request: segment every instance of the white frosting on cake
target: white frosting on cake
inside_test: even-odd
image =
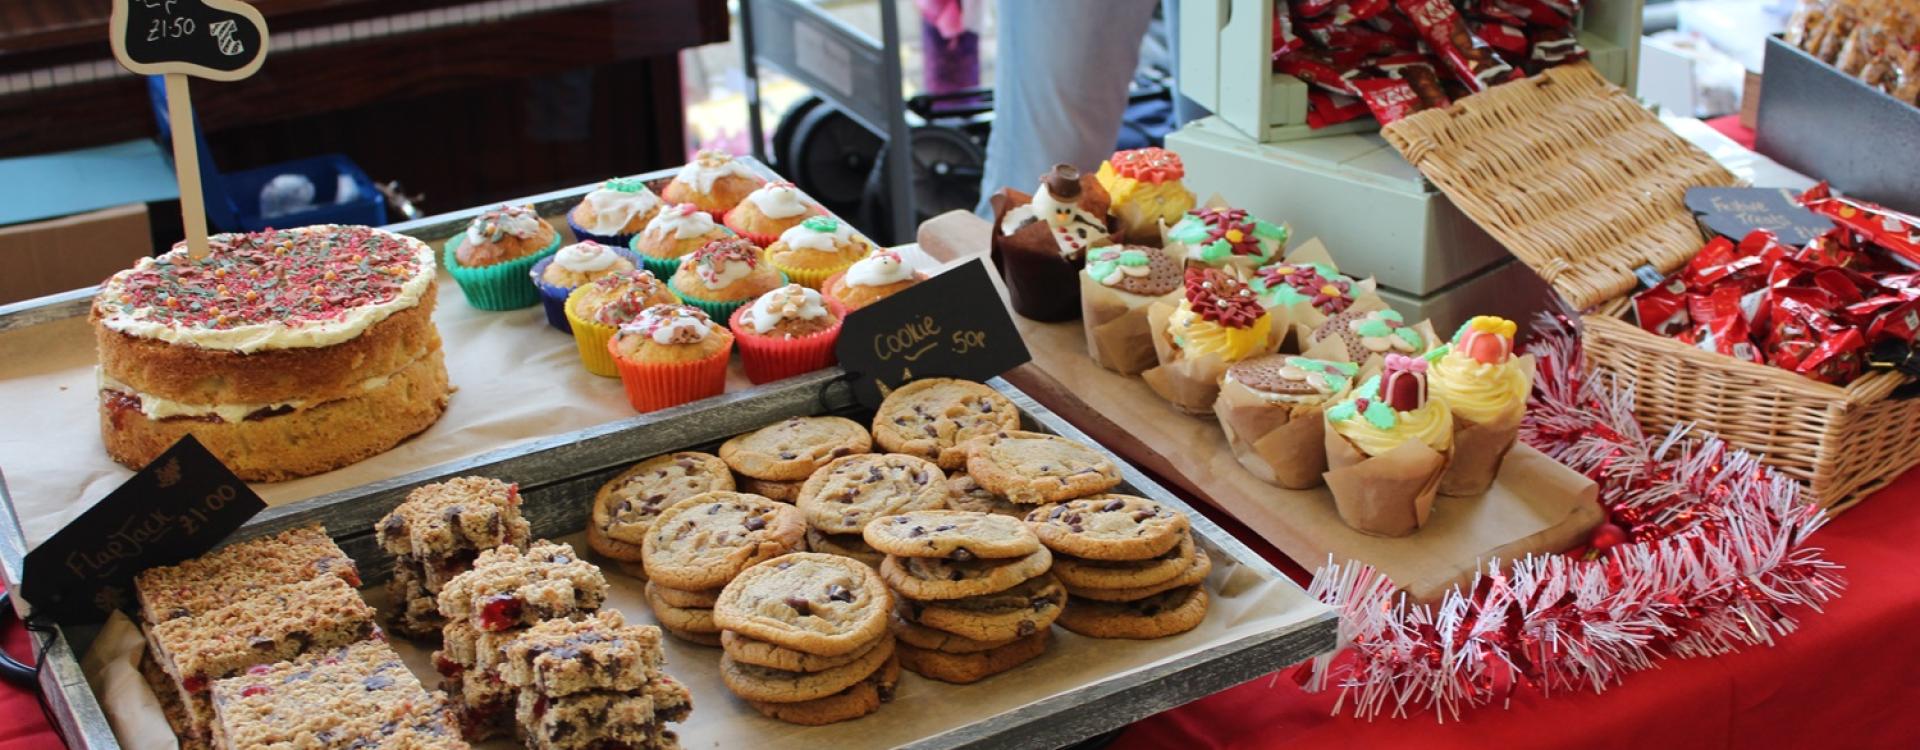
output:
[[[824,252],[836,252],[838,248],[854,243],[858,236],[850,225],[829,217],[814,217],[788,229],[780,235],[779,240],[790,249],[803,249]],[[822,228],[832,226],[830,230]]]
[[[611,235],[623,233],[627,224],[637,216],[643,215],[657,207],[661,201],[655,194],[643,187],[638,191],[626,192],[601,188],[590,192],[585,196],[584,201],[594,212],[594,221],[585,228],[596,234]]]
[[[907,266],[897,252],[884,251],[876,253],[853,264],[845,273],[844,283],[851,286],[885,286],[912,279],[914,275],[913,270]]]
[[[641,312],[639,317],[621,328],[622,334],[647,336],[657,343],[663,345],[698,343],[705,340],[711,333],[710,319],[699,309],[682,305],[656,305]]]
[[[314,403],[311,399],[298,399],[275,402],[211,404],[194,404],[175,400],[140,391],[107,375],[102,368],[95,367],[99,391],[113,391],[126,394],[139,401],[139,411],[149,419],[160,420],[176,417],[201,418],[211,416],[227,423],[239,423],[258,411],[280,409],[302,409]],[[371,392],[386,386],[393,376],[377,376],[360,381],[358,389],[363,392]]]
[[[804,214],[808,211],[808,207],[797,188],[789,183],[770,183],[755,190],[747,196],[747,200],[752,202],[766,217],[774,219],[790,218]]]
[[[466,234],[466,242],[476,244],[489,242],[489,225],[508,235],[524,239],[538,236],[541,231],[541,222],[539,216],[530,207],[505,205],[480,213],[470,224]]]
[[[571,272],[586,274],[604,271],[613,267],[620,258],[613,248],[591,241],[584,241],[563,247],[556,253],[553,264]]]
[[[718,225],[708,213],[700,210],[692,204],[676,204],[662,209],[650,221],[645,229],[646,233],[659,235],[671,232],[675,240],[685,240],[703,236],[713,231]]]
[[[682,167],[675,179],[684,184],[692,187],[701,194],[711,193],[716,182],[723,177],[730,176],[749,178],[756,177],[748,167],[724,152],[708,150],[701,150],[696,154],[696,158]]]
[[[781,321],[789,319],[813,320],[830,314],[819,292],[798,284],[789,284],[762,295],[752,303],[743,319],[749,330],[763,334],[772,331]]]

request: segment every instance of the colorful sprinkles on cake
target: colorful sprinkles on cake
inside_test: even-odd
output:
[[[1267,313],[1244,283],[1216,269],[1190,269],[1185,278],[1186,298],[1191,309],[1203,319],[1230,328],[1250,328],[1258,319]]]
[[[392,301],[421,269],[422,257],[416,242],[364,227],[320,226],[216,236],[208,256],[195,261],[180,249],[116,276],[118,295],[105,297],[111,312],[132,319],[174,326],[219,330],[278,322],[290,327],[341,320],[349,310]]]
[[[1198,249],[1196,259],[1215,265],[1238,259],[1249,259],[1263,263],[1287,243],[1288,232],[1285,227],[1256,219],[1243,209],[1203,208],[1192,211],[1169,231],[1168,238]]]
[[[593,315],[595,322],[610,326],[619,326],[634,320],[645,310],[656,303],[651,301],[663,296],[672,296],[665,292],[657,278],[644,269],[610,274],[594,281],[599,288],[619,295],[601,306]]]
[[[750,241],[744,238],[733,236],[712,240],[692,255],[695,273],[705,282],[711,286],[723,277],[728,266],[734,263],[745,263],[748,269],[757,268],[761,250]]]

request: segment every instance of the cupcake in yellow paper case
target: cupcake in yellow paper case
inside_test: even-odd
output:
[[[767,261],[787,276],[791,282],[818,290],[827,278],[846,269],[873,251],[873,245],[849,225],[835,218],[821,215],[809,217],[780,234],[779,238],[764,249]]]
[[[1109,222],[1117,227],[1116,232],[1124,242],[1159,247],[1163,242],[1163,234],[1196,205],[1195,196],[1183,185],[1184,170],[1182,162],[1176,154],[1157,146],[1117,152],[1099,167],[1095,176],[1110,196]]]
[[[1451,342],[1428,353],[1430,388],[1451,410],[1455,434],[1453,460],[1439,487],[1442,495],[1467,496],[1482,494],[1491,486],[1516,438],[1531,392],[1534,370],[1533,357],[1513,355],[1517,326],[1513,321],[1493,316],[1477,316],[1462,326]]]
[[[622,325],[632,321],[644,310],[655,305],[676,304],[681,301],[649,271],[634,269],[605,275],[573,290],[567,297],[564,309],[584,365],[590,373],[612,378],[618,375],[605,344]]]
[[[1242,209],[1208,207],[1190,211],[1166,232],[1167,246],[1186,260],[1189,266],[1220,268],[1229,270],[1238,276],[1245,277],[1255,269],[1270,262],[1284,250],[1289,238],[1289,229],[1284,225],[1261,220]]]
[[[1441,480],[1454,449],[1452,416],[1445,402],[1429,395],[1427,360],[1395,354],[1385,357],[1381,371],[1353,390],[1350,397],[1325,411],[1325,442],[1329,471],[1323,476],[1334,497],[1341,519],[1354,529],[1379,536],[1406,536],[1427,522]]]
[[[1184,279],[1184,293],[1176,304],[1164,299],[1153,303],[1148,313],[1158,365],[1141,373],[1144,380],[1160,395],[1180,410],[1193,414],[1209,414],[1219,391],[1219,381],[1231,364],[1257,355],[1271,353],[1278,343],[1270,317],[1243,282],[1217,269],[1188,269]]]

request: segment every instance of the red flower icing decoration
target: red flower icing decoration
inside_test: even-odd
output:
[[[1216,269],[1188,269],[1185,279],[1186,298],[1192,310],[1204,319],[1227,327],[1242,328],[1252,326],[1265,311],[1249,288],[1241,281]]]
[[[1255,235],[1256,223],[1244,209],[1203,208],[1194,210],[1190,213],[1201,220],[1208,230],[1208,235],[1201,245],[1208,245],[1222,241],[1228,243],[1232,254],[1238,256],[1260,256],[1260,247]]]
[[[1109,160],[1117,174],[1144,182],[1162,183],[1180,179],[1184,176],[1183,164],[1177,154],[1158,147],[1145,148],[1116,152]]]

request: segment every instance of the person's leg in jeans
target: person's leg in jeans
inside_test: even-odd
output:
[[[992,215],[986,199],[1006,186],[1031,192],[1054,163],[1067,163],[1089,172],[1110,155],[1127,101],[1128,87],[1138,62],[1140,42],[1159,0],[997,0],[994,92],[994,112],[978,214]]]

